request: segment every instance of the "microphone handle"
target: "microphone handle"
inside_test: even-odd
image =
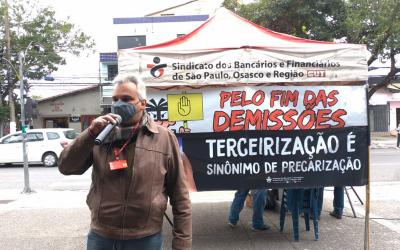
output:
[[[96,138],[94,141],[95,144],[98,145],[102,144],[103,140],[107,137],[110,132],[116,125],[116,122],[115,124],[109,123],[101,132]]]

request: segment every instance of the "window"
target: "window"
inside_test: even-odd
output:
[[[3,143],[6,144],[13,143],[17,143],[22,142],[22,134],[18,133],[20,134],[15,134],[8,137],[3,140]]]
[[[108,81],[112,81],[118,73],[118,65],[107,65],[107,79]]]
[[[60,138],[59,134],[55,132],[48,132],[46,133],[49,140],[53,140],[58,139]]]
[[[73,130],[68,130],[63,132],[66,138],[69,139],[75,139],[76,137],[76,132]]]
[[[36,133],[27,133],[27,142],[37,141],[41,141],[45,138],[43,138],[43,134],[38,132],[34,132]]]
[[[44,125],[43,123],[44,128],[68,128],[68,125],[69,117],[58,117],[54,118],[44,118]]]
[[[146,45],[146,36],[118,36],[117,39],[118,45],[118,49],[124,49],[137,47]]]

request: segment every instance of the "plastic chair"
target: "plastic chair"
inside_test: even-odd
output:
[[[285,221],[286,211],[289,210],[292,215],[293,228],[294,238],[295,241],[299,241],[299,214],[304,212],[304,217],[305,221],[306,231],[310,231],[310,214],[313,213],[314,236],[314,240],[319,240],[318,225],[318,207],[317,203],[319,194],[318,189],[314,188],[312,189],[284,189],[283,192],[280,213],[280,232],[283,232],[284,225]]]

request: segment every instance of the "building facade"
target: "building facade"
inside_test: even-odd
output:
[[[88,127],[93,119],[94,119],[102,113],[101,105],[100,85],[96,83],[96,85],[73,91],[62,94],[39,100],[37,106],[37,113],[36,118],[34,118],[31,124],[34,128],[73,128],[75,131],[80,132]]]
[[[394,130],[400,122],[400,92],[389,88],[382,88],[373,95],[370,100],[369,104],[370,128],[371,132],[388,132]]]
[[[391,84],[387,87],[382,87],[370,98],[369,103],[369,110],[370,132],[389,132],[394,130],[400,122],[400,74],[396,74]],[[370,65],[369,69],[369,78],[368,82],[370,86],[376,85],[382,82],[387,74],[389,73],[389,68],[386,66],[379,65],[375,67]]]
[[[142,17],[119,18],[119,17],[113,19],[113,35],[116,37],[117,49],[125,49],[156,44],[171,40],[183,35],[187,34],[192,31],[206,21],[221,6],[223,1],[219,0],[191,0],[175,6],[148,14]],[[102,95],[102,107],[105,112],[109,112],[111,103],[111,91],[112,87],[111,82],[118,72],[118,62],[117,51],[100,53],[99,68],[101,83],[102,87],[101,91]]]

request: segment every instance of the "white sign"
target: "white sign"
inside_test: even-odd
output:
[[[338,49],[322,52],[317,57],[310,53],[279,53],[267,50],[247,49],[229,50],[220,52],[191,54],[190,56],[174,54],[140,54],[140,58],[132,51],[120,51],[120,72],[129,72],[141,76],[148,86],[183,85],[223,84],[246,83],[302,82],[324,82],[347,81],[367,81],[367,68],[365,55],[355,49],[350,57],[348,49]]]
[[[199,132],[216,132],[250,130],[299,130],[339,128],[357,126],[367,126],[366,91],[365,86],[308,86],[256,86],[251,87],[203,88],[195,90],[177,91],[150,91],[147,95],[148,105],[147,110],[155,120],[166,123],[172,129],[194,133]]]

